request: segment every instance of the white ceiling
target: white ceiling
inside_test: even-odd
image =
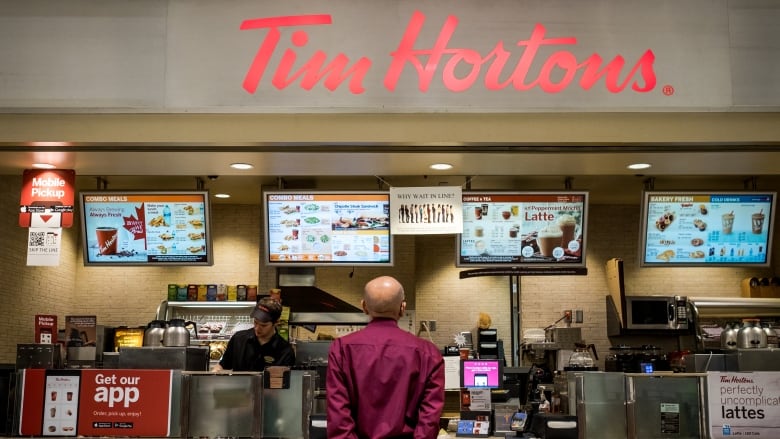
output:
[[[780,146],[759,147],[695,146],[554,146],[522,147],[486,145],[429,146],[369,145],[290,145],[223,147],[216,145],[181,146],[107,145],[71,145],[67,149],[0,146],[0,175],[19,175],[34,162],[50,162],[61,168],[76,170],[78,189],[195,189],[201,186],[213,192],[228,192],[232,197],[228,201],[212,200],[217,203],[255,204],[259,202],[261,186],[315,189],[385,189],[390,186],[460,185],[467,189],[559,190],[567,188],[590,191],[592,203],[637,203],[644,187],[667,190],[680,189],[707,189],[730,190],[780,188]],[[640,175],[626,168],[628,163],[649,162],[654,166]],[[235,162],[250,162],[256,167],[248,171],[233,170],[228,165]],[[433,171],[427,167],[436,162],[450,163],[455,167],[448,171]]]

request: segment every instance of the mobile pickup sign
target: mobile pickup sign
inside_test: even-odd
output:
[[[71,227],[73,223],[73,214],[75,175],[75,170],[48,170],[28,169],[23,172],[23,185],[21,190],[19,223],[20,227]]]

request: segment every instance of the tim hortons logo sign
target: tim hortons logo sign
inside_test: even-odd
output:
[[[383,80],[383,86],[391,92],[395,90],[406,68],[415,73],[420,92],[427,92],[433,83],[438,81],[451,92],[462,92],[478,86],[490,91],[509,90],[524,91],[538,88],[547,93],[561,93],[572,85],[588,91],[603,80],[603,85],[610,93],[621,93],[627,88],[639,93],[651,92],[656,86],[656,77],[653,67],[655,56],[652,50],[646,50],[631,68],[627,67],[625,58],[619,54],[606,61],[598,52],[580,60],[567,47],[577,46],[577,37],[548,37],[544,24],[536,24],[527,39],[519,39],[512,44],[499,40],[489,52],[482,53],[467,47],[451,47],[450,42],[457,29],[459,19],[451,15],[445,20],[433,45],[420,48],[417,41],[427,17],[417,10],[412,16],[396,49],[389,53],[390,63]],[[334,24],[330,14],[269,17],[245,20],[241,25],[240,30],[266,30],[265,35],[243,81],[243,87],[250,95],[255,93],[266,73],[272,74],[269,84],[281,91],[295,85],[309,91],[319,83],[330,91],[338,90],[345,83],[351,93],[357,95],[366,92],[365,78],[374,61],[365,55],[352,61],[345,53],[339,52],[334,56],[319,48],[307,59],[300,59],[296,49],[315,44],[311,39],[306,27]],[[301,28],[293,31],[289,41],[281,42],[281,29],[286,27]],[[279,55],[279,61],[271,65],[274,55]],[[544,57],[539,54],[542,48],[546,48]]]

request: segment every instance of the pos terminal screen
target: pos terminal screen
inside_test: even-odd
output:
[[[503,376],[502,372],[501,361],[497,359],[482,360],[476,359],[469,359],[467,360],[461,360],[461,387],[468,388],[490,388],[494,389],[501,388]]]

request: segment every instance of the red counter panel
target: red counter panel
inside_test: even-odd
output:
[[[56,370],[28,369],[23,371],[22,404],[19,435],[26,436],[54,435],[59,436],[99,436],[162,437],[169,436],[172,411],[172,398],[173,370],[88,369],[80,370]]]

